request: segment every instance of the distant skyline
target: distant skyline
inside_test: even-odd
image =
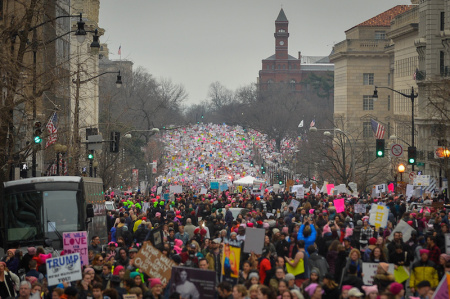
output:
[[[189,96],[186,104],[198,103],[206,99],[210,83],[217,81],[232,90],[255,82],[261,67],[261,61],[275,53],[274,39],[275,21],[282,6],[289,21],[289,54],[297,58],[299,50],[305,56],[329,56],[334,44],[344,40],[346,30],[397,5],[411,5],[409,0],[379,0],[375,1],[347,0],[336,1],[326,0],[306,2],[295,0],[276,1],[272,0],[218,1],[194,0],[187,1],[173,0],[107,0],[100,2],[100,15],[99,26],[105,29],[105,34],[101,38],[101,43],[107,43],[110,51],[110,59],[119,59],[118,50],[121,45],[122,58],[132,61],[135,68],[142,66],[156,78],[170,78],[173,82],[183,84]]]

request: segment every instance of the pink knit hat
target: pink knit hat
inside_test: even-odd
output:
[[[372,285],[374,286],[362,286],[362,288],[367,296],[371,293],[378,293],[378,289],[377,285]]]
[[[348,290],[347,291],[351,289],[353,286],[349,285],[345,285],[343,286],[342,287],[342,291]]]
[[[158,278],[150,278],[149,280],[150,284],[150,288],[152,288],[159,284],[160,285],[162,285],[162,283],[160,279]]]

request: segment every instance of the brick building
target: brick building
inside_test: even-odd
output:
[[[328,57],[320,57],[316,56],[312,57],[306,56],[302,56],[300,51],[297,58],[288,54],[289,34],[289,29],[288,31],[289,22],[285,14],[283,9],[281,9],[277,18],[275,21],[275,31],[274,35],[275,39],[275,54],[274,54],[267,58],[262,60],[262,68],[259,72],[258,83],[261,89],[266,89],[269,84],[276,83],[289,83],[293,90],[300,91],[302,88],[301,81],[307,78],[308,74],[312,72],[316,73],[318,75],[322,75],[325,73],[333,72],[334,68],[333,64],[330,64]]]

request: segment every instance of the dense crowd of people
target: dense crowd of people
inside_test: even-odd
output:
[[[106,247],[99,244],[99,237],[92,236],[89,248],[89,265],[83,269],[82,281],[46,286],[45,260],[52,254],[46,254],[42,248],[29,247],[25,254],[10,248],[0,264],[0,296],[27,299],[31,296],[50,298],[97,298],[119,299],[128,294],[135,294],[137,298],[202,298],[193,284],[183,293],[178,292],[156,277],[149,277],[132,263],[143,242],[154,242],[151,231],[162,228],[163,236],[162,254],[184,267],[199,268],[216,274],[216,298],[297,298],[325,299],[338,298],[348,299],[363,298],[408,298],[405,293],[422,298],[430,298],[441,280],[450,270],[450,256],[445,253],[445,235],[448,231],[449,215],[440,203],[440,208],[426,207],[410,210],[403,197],[357,198],[345,198],[345,212],[337,213],[332,203],[335,197],[321,194],[304,196],[296,209],[290,204],[296,194],[262,191],[263,195],[258,196],[245,192],[241,193],[217,192],[210,190],[208,194],[200,195],[189,192],[175,195],[174,200],[164,201],[157,196],[134,195],[126,200],[116,197],[117,211],[109,216],[108,226],[111,240]],[[231,281],[224,276],[222,259],[225,243],[241,248],[238,279]],[[252,228],[265,229],[264,245],[260,254],[244,251],[246,231]],[[388,206],[389,210],[388,226],[377,229],[369,223],[368,213],[372,202]],[[370,284],[364,283],[364,263],[376,263],[376,272]],[[394,264],[394,270],[404,266],[409,272],[409,279],[398,282],[389,264]],[[406,241],[401,231],[393,230],[402,219],[413,229],[411,235]],[[354,204],[366,204],[366,213],[354,213]],[[232,208],[242,208],[237,217],[233,217]],[[437,203],[443,199],[434,198]]]

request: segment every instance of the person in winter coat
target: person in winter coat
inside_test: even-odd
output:
[[[426,280],[430,282],[432,288],[436,288],[439,282],[438,275],[437,271],[435,267],[436,266],[433,262],[429,260],[429,250],[423,248],[420,252],[420,260],[412,265],[411,269],[410,284],[411,292],[414,293],[417,289],[417,285],[422,281]]]
[[[334,276],[335,272],[335,266],[337,261],[338,255],[338,247],[340,244],[338,240],[334,240],[331,244],[329,248],[326,256],[326,260],[329,266],[329,273]]]
[[[343,271],[346,265],[346,263],[348,255],[346,252],[345,248],[343,245],[339,244],[337,248],[337,256],[335,266],[334,280],[338,283],[342,281]]]
[[[357,275],[360,279],[362,276],[362,263],[361,254],[359,250],[355,248],[350,251],[349,257],[346,263],[345,269],[345,273],[347,273],[349,269],[350,265],[354,265],[357,269]]]
[[[333,276],[331,273],[327,273],[324,275],[323,282],[323,290],[324,292],[322,296],[322,299],[332,299],[339,298],[339,293],[340,295],[338,284],[334,281]]]
[[[328,274],[329,267],[328,263],[324,257],[319,255],[315,246],[313,245],[312,245],[307,248],[309,255],[308,264],[311,269],[314,268],[318,268],[320,273],[322,274],[321,279],[327,272]]]
[[[147,222],[143,221],[140,224],[134,234],[134,238],[135,242],[140,244],[144,242],[145,238],[147,235],[149,231],[149,230],[147,227]]]
[[[378,291],[381,293],[385,291],[391,283],[395,282],[395,279],[393,275],[389,273],[388,272],[389,265],[386,263],[384,263],[383,262],[378,264],[378,266],[376,274],[374,277],[374,285],[377,285]]]
[[[0,262],[0,297],[3,298],[13,297],[14,299],[16,296],[16,291],[14,287],[14,283],[15,283],[12,275],[14,275],[12,272],[8,271],[7,267],[5,262]]]
[[[16,249],[10,249],[7,251],[7,255],[1,260],[6,263],[6,267],[12,272],[17,274],[18,269],[19,265],[19,259],[16,255]]]
[[[305,243],[305,248],[307,248],[315,243],[317,233],[315,228],[314,225],[313,225],[309,223],[309,218],[305,217],[304,223],[300,228],[297,236],[297,240],[303,240]]]

